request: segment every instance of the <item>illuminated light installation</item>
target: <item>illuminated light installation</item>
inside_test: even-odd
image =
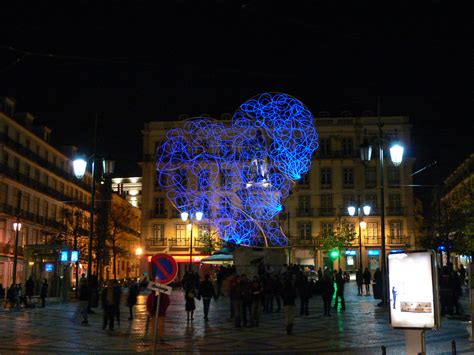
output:
[[[282,211],[283,200],[288,196],[291,185],[310,169],[312,157],[318,146],[318,137],[310,111],[298,100],[286,94],[264,93],[253,98],[241,105],[234,115],[231,122],[223,122],[208,118],[194,118],[185,121],[182,128],[175,128],[167,131],[165,141],[157,148],[156,157],[157,182],[166,192],[167,198],[172,202],[179,212],[194,215],[198,212],[203,212],[202,218],[210,224],[225,241],[245,246],[286,246],[288,241],[275,217]]]

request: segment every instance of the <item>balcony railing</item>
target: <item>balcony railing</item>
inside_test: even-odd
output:
[[[313,208],[304,208],[302,209],[297,209],[296,212],[296,216],[299,217],[313,217],[315,216],[315,212]]]
[[[387,239],[389,244],[404,244],[402,245],[410,244],[411,241],[409,236],[403,236],[399,235],[401,236],[388,236],[388,238]]]
[[[150,217],[153,218],[167,218],[168,216],[167,210],[156,211],[152,210],[150,214]]]
[[[0,142],[24,156],[32,161],[37,163],[48,170],[61,177],[81,187],[87,191],[91,188],[84,182],[75,178],[73,175],[58,167],[51,162],[41,157],[29,149],[20,144],[9,137],[4,133],[0,133]]]
[[[381,244],[381,237],[377,236],[371,237],[366,237],[368,236],[364,237],[364,243],[368,245]]]
[[[158,239],[145,239],[145,246],[148,247],[154,247],[165,246],[166,244],[166,239],[162,238]]]
[[[324,216],[322,217],[330,216],[334,216],[335,214],[335,208],[320,208],[319,211],[319,216]]]
[[[171,239],[170,238],[170,242],[171,246],[178,247],[184,247],[189,246],[189,239],[184,237],[176,237]]]
[[[405,210],[404,207],[399,207],[400,206],[396,207],[388,207],[386,210],[387,215],[390,216],[402,216],[405,214]]]

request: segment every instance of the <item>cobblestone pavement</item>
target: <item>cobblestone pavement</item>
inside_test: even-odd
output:
[[[203,320],[201,301],[196,301],[197,307],[193,323],[187,323],[184,308],[184,299],[182,291],[174,291],[166,320],[165,342],[158,344],[159,353],[186,352],[205,353],[281,353],[303,353],[380,354],[382,345],[387,346],[387,354],[401,354],[404,350],[404,331],[389,329],[387,311],[376,306],[378,301],[366,296],[357,296],[353,281],[346,288],[346,311],[333,313],[332,317],[322,317],[322,300],[318,295],[310,299],[310,315],[306,317],[296,316],[293,336],[286,336],[282,313],[262,314],[259,328],[235,328],[229,316],[229,303],[225,297],[212,304],[208,323]],[[151,336],[147,334],[146,327],[145,295],[140,295],[135,321],[128,321],[128,309],[121,307],[122,322],[120,327],[113,331],[105,331],[101,329],[102,312],[98,309],[89,317],[90,325],[82,326],[74,317],[75,303],[49,305],[46,309],[39,308],[17,312],[0,310],[0,354],[19,353],[72,353],[103,353],[119,354],[139,352],[151,353]],[[469,343],[465,321],[443,318],[442,327],[439,331],[428,331],[426,341],[428,354],[451,354],[451,340],[456,339],[458,353],[474,353],[474,346]]]

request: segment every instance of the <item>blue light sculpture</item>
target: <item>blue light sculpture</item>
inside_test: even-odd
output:
[[[249,246],[286,246],[288,241],[275,217],[282,209],[282,202],[288,196],[291,184],[310,169],[312,157],[318,146],[318,137],[310,111],[298,100],[286,94],[264,93],[253,98],[241,105],[234,115],[231,122],[222,122],[207,118],[195,118],[185,121],[183,127],[169,130],[166,135],[166,140],[157,148],[156,157],[157,183],[166,191],[166,196],[180,212],[194,213],[201,210],[212,227],[217,230],[221,238],[232,243]]]

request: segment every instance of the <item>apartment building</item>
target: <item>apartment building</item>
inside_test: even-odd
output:
[[[59,149],[50,144],[51,130],[47,127],[35,125],[35,117],[29,113],[15,113],[16,103],[13,98],[0,98],[0,282],[6,288],[12,281],[15,234],[13,223],[19,221],[22,225],[18,240],[17,282],[23,283],[27,275],[34,274],[37,281],[46,278],[51,283],[50,291],[53,296],[59,289],[57,282],[61,271],[58,259],[59,251],[56,246],[63,243],[73,244],[74,237],[80,245],[88,235],[88,229],[90,198],[90,174],[86,175],[83,180],[76,180],[72,168],[72,160],[76,152],[75,147]],[[85,261],[81,260],[81,274],[87,267]]]
[[[380,183],[380,171],[378,153],[378,118],[369,113],[359,116],[354,116],[346,112],[340,117],[331,117],[324,112],[314,121],[319,135],[319,148],[313,158],[311,170],[292,186],[291,194],[284,203],[284,211],[278,217],[282,228],[291,244],[285,249],[289,262],[315,267],[334,266],[321,244],[321,234],[335,229],[339,223],[351,224],[357,234],[353,247],[346,251],[339,261],[343,269],[356,270],[362,257],[363,266],[375,270],[381,264],[381,209],[385,208],[386,216],[385,220],[386,246],[387,251],[413,248],[416,240],[415,205],[411,180],[412,167],[414,159],[411,155],[410,124],[407,116],[381,117],[385,142],[396,139],[405,146],[405,158],[400,166],[394,166],[390,161],[387,145],[385,149],[384,170],[385,206],[381,206]],[[156,180],[155,151],[169,129],[181,126],[183,122],[178,120],[170,122],[150,122],[146,124],[143,133],[144,141],[142,227],[148,257],[157,252],[169,253],[177,258],[178,262],[187,263],[191,252],[195,263],[205,256],[195,242],[201,233],[209,233],[206,223],[195,223],[190,227],[180,220],[178,212],[167,199]],[[366,227],[359,236],[358,217],[349,217],[347,207],[356,203],[371,206],[371,214],[362,218]],[[375,143],[372,160],[367,163],[360,159],[359,146],[365,139]],[[194,238],[192,251],[190,240],[192,234]],[[224,121],[229,120],[226,114]]]

